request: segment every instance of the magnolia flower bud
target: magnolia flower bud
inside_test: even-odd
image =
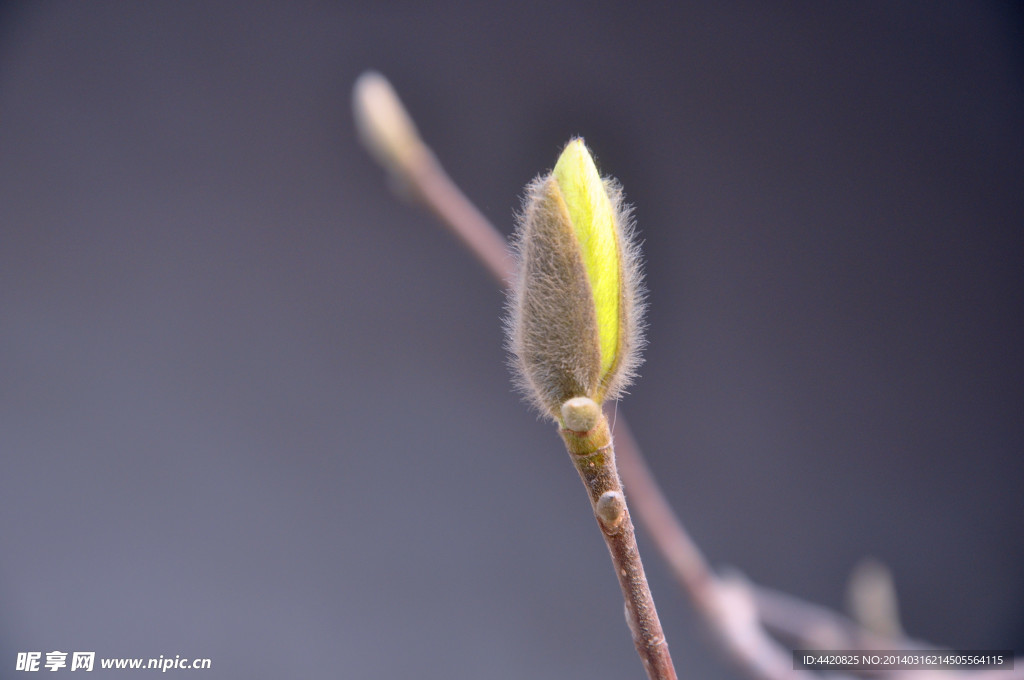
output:
[[[574,397],[587,397],[598,403],[621,394],[638,366],[643,305],[637,249],[631,239],[632,227],[617,184],[611,179],[602,179],[586,146],[578,137],[568,143],[550,174],[539,177],[529,185],[517,231],[518,273],[511,290],[507,328],[520,384],[540,410],[558,421],[562,403]]]

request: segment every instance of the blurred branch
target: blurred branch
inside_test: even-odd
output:
[[[504,238],[462,192],[443,169],[433,153],[421,139],[414,124],[388,81],[377,72],[365,72],[354,85],[353,112],[361,139],[368,150],[389,173],[395,188],[401,193],[411,194],[435,215],[439,221],[460,239],[502,285],[506,285],[514,270],[514,262]]]
[[[934,650],[938,647],[903,636],[899,629],[894,591],[880,580],[878,572],[867,574],[869,580],[853,587],[853,599],[860,604],[874,599],[875,605],[864,604],[868,617],[879,611],[890,635],[880,634],[839,613],[786,594],[752,584],[738,574],[716,575],[664,495],[630,429],[621,407],[614,418],[609,412],[621,475],[639,519],[693,605],[727,656],[754,680],[792,680],[809,671],[794,671],[791,648],[784,646],[770,632],[797,648],[865,650]],[[378,73],[366,72],[355,83],[353,99],[355,119],[364,145],[389,173],[397,189],[421,202],[468,247],[504,287],[514,274],[514,262],[503,235],[482,215],[449,177],[424,142],[388,81]],[[947,671],[897,670],[873,674],[904,680],[975,680],[1024,680],[1024,659],[1016,658],[1014,670]],[[822,676],[847,680],[853,676],[823,672]]]
[[[872,558],[864,558],[854,568],[849,579],[847,592],[848,610],[856,621],[864,628],[877,635],[889,638],[901,638],[905,637],[899,615],[898,600],[891,571],[881,562]]]

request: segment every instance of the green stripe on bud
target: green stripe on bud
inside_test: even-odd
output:
[[[542,411],[559,421],[563,402],[576,397],[587,397],[598,403],[618,396],[631,377],[639,361],[641,315],[643,307],[636,248],[630,240],[631,227],[616,183],[602,179],[583,140],[574,139],[567,145],[551,173],[529,184],[516,236],[520,267],[512,288],[508,325],[510,350],[514,353],[522,387]]]
[[[620,269],[614,210],[592,157],[582,140],[577,138],[568,144],[559,158],[552,173],[565,200],[578,241],[594,300],[600,342],[602,373],[610,371],[615,365],[619,331]]]

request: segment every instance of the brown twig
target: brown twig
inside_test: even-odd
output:
[[[578,431],[566,428],[560,431],[569,453],[588,492],[597,521],[610,553],[626,605],[627,620],[637,651],[651,680],[676,680],[676,674],[638,551],[633,526],[625,500],[615,460],[615,454],[607,419],[595,402],[585,398],[578,398],[566,403],[578,402],[577,413],[585,413]]]
[[[768,629],[798,645],[810,648],[887,649],[935,649],[932,645],[904,637],[892,638],[874,635],[845,616],[778,591],[757,586],[737,576],[729,578],[718,577],[670,505],[645,460],[620,407],[612,421],[619,468],[639,518],[695,608],[728,655],[755,680],[793,680],[796,676],[789,651],[768,634]],[[364,101],[355,103],[356,119],[365,144],[400,186],[405,187],[469,248],[501,285],[507,286],[514,272],[514,263],[502,234],[481,214],[444,171],[432,152],[420,139],[411,120],[382,76],[365,73],[360,80],[374,79],[373,87],[386,89],[386,93],[362,91]],[[987,680],[1024,680],[1024,660],[1017,658],[1012,671],[942,673],[943,680],[972,680],[976,674]],[[921,672],[892,671],[884,676],[923,680]],[[386,119],[383,128],[367,117],[372,115]],[[375,114],[367,111],[368,106],[379,108]],[[398,107],[398,111],[384,111],[389,107]]]

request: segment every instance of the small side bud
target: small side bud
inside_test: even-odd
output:
[[[624,497],[622,493],[617,491],[607,491],[599,497],[595,507],[595,511],[598,517],[603,524],[610,529],[618,527],[624,517],[626,506]]]
[[[587,433],[595,427],[601,416],[600,407],[592,400],[586,397],[577,397],[568,400],[561,405],[562,424],[567,429],[579,433]]]
[[[422,152],[424,146],[413,122],[390,83],[383,75],[374,71],[366,71],[358,77],[353,89],[353,112],[358,132],[364,145],[377,161],[398,178],[402,175],[402,167],[407,164],[414,154]]]
[[[591,154],[580,138],[568,143],[551,173],[538,178],[529,185],[517,231],[518,274],[511,288],[507,328],[520,384],[542,412],[558,420],[563,402],[582,395],[600,404],[606,399],[618,397],[632,378],[640,361],[643,299],[637,249],[632,240],[632,226],[617,183],[600,177]]]

